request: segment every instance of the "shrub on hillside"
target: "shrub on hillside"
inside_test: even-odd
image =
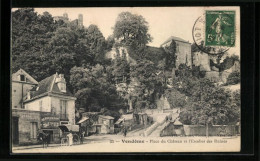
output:
[[[225,84],[229,85],[232,85],[240,83],[240,72],[239,71],[235,71],[233,72],[229,75],[227,79],[227,83]]]

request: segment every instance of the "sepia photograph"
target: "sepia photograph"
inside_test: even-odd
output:
[[[12,8],[11,17],[11,81],[10,94],[11,132],[10,141],[12,153],[16,154],[25,153],[95,153],[172,152],[241,152],[241,133],[240,46],[240,7],[231,6],[207,7],[196,7],[100,7],[68,8]]]

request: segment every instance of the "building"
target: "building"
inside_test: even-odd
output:
[[[56,16],[54,17],[54,21],[58,21],[61,20],[65,22],[63,23],[71,24],[79,27],[83,27],[83,15],[81,14],[78,15],[78,19],[77,19],[70,21],[69,17],[68,19],[68,14],[66,13],[64,13],[63,16]]]
[[[36,141],[36,134],[33,129],[36,126],[40,124],[40,113],[38,112],[25,110],[24,108],[24,104],[23,100],[24,96],[26,96],[27,92],[31,90],[33,88],[38,85],[38,82],[26,72],[22,69],[21,69],[14,73],[12,75],[12,88],[11,86],[12,94],[12,124],[11,128],[12,132],[12,143],[14,144],[25,143],[30,142],[31,143]]]
[[[170,46],[172,42],[175,42],[176,44],[176,57],[177,55],[176,62],[176,67],[177,69],[180,64],[186,64],[186,65],[191,67],[192,66],[191,53],[191,43],[182,39],[178,37],[171,36],[171,37],[166,40],[161,46],[161,47],[165,49],[169,46]]]
[[[106,134],[110,134],[114,133],[114,118],[110,116],[99,115],[98,122],[98,123],[100,126],[101,124],[100,129],[97,129],[97,133]]]
[[[66,13],[64,13],[63,16],[54,16],[54,21],[58,21],[61,20],[65,22],[66,23],[70,22],[69,21],[68,14]]]
[[[100,115],[102,113],[98,112],[84,112],[86,113],[82,113],[82,117],[80,121],[76,124],[79,124],[82,130],[85,131],[85,136],[87,136],[91,134],[113,134],[114,132],[114,118],[110,116]]]
[[[40,128],[45,132],[50,133],[52,141],[57,142],[59,138],[60,132],[58,126],[62,124],[66,124],[73,125],[75,124],[75,102],[76,98],[71,95],[70,91],[66,87],[66,82],[63,74],[55,74],[39,82],[38,86],[29,91],[26,98],[24,102],[25,109],[31,111],[37,111],[41,112],[41,124]]]
[[[16,72],[17,73],[12,74],[12,109],[22,109],[24,108],[23,103],[23,97],[26,96],[27,92],[33,88],[38,85],[38,82],[32,77],[22,69],[21,69]]]
[[[30,87],[33,88],[28,88],[27,93],[23,92],[23,97],[21,97],[20,104],[15,107],[17,101],[16,94],[12,95],[12,108],[12,124],[13,144],[31,144],[37,142],[37,133],[40,129],[47,133],[51,134],[51,142],[60,142],[60,131],[58,126],[62,124],[66,124],[75,125],[75,102],[76,98],[66,89],[66,82],[63,74],[56,74],[58,73],[46,78],[38,83]],[[28,74],[24,74],[25,77],[21,76],[23,82],[23,80],[30,82],[32,81],[31,77]],[[18,90],[17,81],[13,80],[14,85],[12,88],[13,92]],[[26,73],[20,69],[17,73],[13,74],[13,79],[17,78],[17,75],[21,75],[21,72]]]

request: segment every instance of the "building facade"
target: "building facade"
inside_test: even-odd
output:
[[[37,142],[37,138],[36,137],[39,130],[50,134],[51,138],[51,142],[59,142],[60,140],[61,131],[59,130],[58,126],[62,124],[68,124],[75,125],[75,102],[76,98],[66,89],[66,82],[63,74],[56,74],[46,78],[38,83],[25,90],[26,92],[23,93],[23,97],[19,97],[19,101],[16,94],[12,95],[12,134],[14,144],[31,144]],[[14,80],[14,86],[12,87],[13,93],[15,89],[17,93],[18,87],[15,83],[18,83]],[[31,80],[29,76],[25,75],[27,81]],[[13,78],[16,78],[17,73],[13,74]],[[15,104],[18,102],[19,106]]]
[[[191,43],[189,43],[189,42],[177,37],[172,36],[164,42],[164,43],[160,46],[165,49],[166,47],[170,46],[170,44],[174,41],[176,44],[176,67],[177,69],[180,64],[186,64],[186,65],[191,67],[192,66],[191,51]]]

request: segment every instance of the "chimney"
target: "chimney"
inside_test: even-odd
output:
[[[59,74],[60,79],[61,78],[64,78],[64,74]]]

